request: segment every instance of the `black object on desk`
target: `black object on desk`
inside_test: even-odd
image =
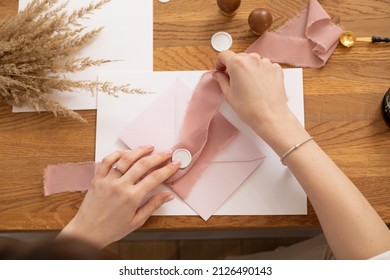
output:
[[[389,88],[383,99],[382,104],[382,114],[384,119],[389,127],[390,127],[390,88]]]

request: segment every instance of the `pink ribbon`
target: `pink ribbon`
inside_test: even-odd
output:
[[[87,162],[83,163],[61,164],[50,165],[45,169],[44,174],[44,195],[47,196],[67,191],[67,192],[86,191],[90,186],[90,184],[95,174],[96,169],[98,164],[94,162]]]
[[[276,63],[283,63],[295,66],[318,68],[324,66],[337,46],[340,37],[342,33],[342,29],[338,26],[332,23],[330,17],[318,2],[317,0],[310,0],[309,5],[299,14],[280,28],[273,32],[267,32],[257,39],[245,52],[257,52],[261,57],[265,57]]]
[[[179,170],[176,174],[167,180],[166,183],[174,185],[176,182],[190,171],[194,165],[197,165],[197,172],[191,172],[191,177],[199,178],[201,172],[207,167],[211,160],[239,131],[233,126],[218,112],[220,104],[223,98],[223,94],[218,83],[212,77],[212,72],[208,72],[203,75],[194,92],[186,112],[181,131],[180,141],[171,149],[174,151],[181,148],[187,149],[192,154],[192,160],[190,164],[187,168]],[[201,157],[206,147],[211,141],[214,145],[214,149],[207,149],[207,155]],[[216,127],[223,128],[218,130],[219,134],[212,133]],[[194,182],[194,179],[187,179],[188,174],[185,179]],[[217,139],[210,139],[213,135]]]

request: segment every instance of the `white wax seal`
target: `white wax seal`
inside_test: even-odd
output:
[[[167,3],[171,0],[159,0],[159,2],[163,3]]]
[[[176,161],[181,163],[180,165],[180,169],[183,169],[189,166],[192,160],[192,156],[190,152],[186,149],[179,149],[175,150],[172,156],[172,161]]]
[[[214,34],[211,39],[211,44],[214,49],[219,52],[230,49],[230,48],[232,45],[233,40],[230,34],[226,32],[222,32],[222,31]]]

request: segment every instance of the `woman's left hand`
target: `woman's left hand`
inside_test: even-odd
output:
[[[128,151],[118,151],[104,158],[100,165],[82,204],[77,214],[61,232],[57,238],[70,237],[83,239],[101,248],[124,237],[144,224],[154,211],[161,207],[166,202],[170,201],[175,197],[169,192],[160,192],[151,196],[151,192],[158,186],[174,174],[179,168],[180,162],[168,162],[172,155],[171,151],[150,155],[153,150],[153,146],[147,146]]]

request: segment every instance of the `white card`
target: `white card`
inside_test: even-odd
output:
[[[105,27],[96,39],[78,53],[76,57],[89,57],[93,59],[99,59],[120,60],[118,61],[87,69],[81,72],[67,75],[70,79],[77,80],[96,80],[98,71],[113,70],[153,71],[153,4],[152,0],[134,0],[128,1],[116,0],[112,0],[99,10],[97,10],[85,21],[85,25],[90,29],[100,27]],[[90,92],[81,90],[72,93],[62,92],[55,92],[52,98],[61,104],[75,110],[79,110],[96,109],[96,96],[92,96]],[[85,6],[94,1],[86,1],[70,0],[67,9],[70,12]],[[35,111],[35,109],[25,106],[13,108],[13,112],[26,112]],[[22,10],[32,0],[19,0],[19,10]],[[69,0],[60,0],[59,3],[67,2]]]

